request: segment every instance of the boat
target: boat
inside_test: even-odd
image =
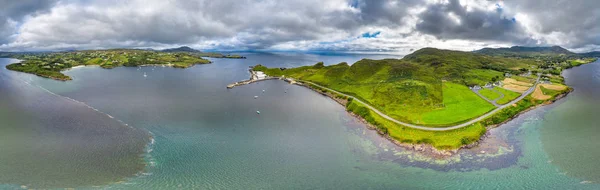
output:
[[[147,77],[146,71],[143,76],[146,77]]]
[[[260,115],[260,111],[256,111],[258,115],[259,113]]]
[[[254,96],[254,99],[257,99],[258,97],[259,96]]]

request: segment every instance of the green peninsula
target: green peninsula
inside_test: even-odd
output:
[[[83,66],[96,65],[106,69],[109,69],[122,66],[129,67],[135,67],[149,65],[161,65],[179,68],[187,68],[197,64],[207,64],[212,62],[202,57],[244,59],[245,57],[237,55],[225,55],[218,53],[210,53],[202,52],[186,47],[162,50],[161,51],[149,50],[127,49],[95,50],[89,50],[69,52],[35,53],[6,53],[2,56],[23,60],[20,62],[5,67],[10,70],[34,74],[39,76],[64,81],[73,79],[61,72],[77,66]]]
[[[253,67],[254,72],[263,72],[270,77],[278,77],[297,82],[335,99],[346,106],[347,110],[362,118],[382,134],[401,144],[428,144],[438,149],[455,149],[475,143],[486,133],[486,127],[500,124],[534,106],[553,101],[557,98],[570,91],[570,88],[561,88],[563,78],[559,75],[553,74],[554,70],[591,62],[596,59],[581,57],[577,55],[551,57],[547,55],[547,59],[496,55],[490,55],[474,52],[466,52],[425,48],[404,57],[403,59],[361,60],[351,65],[344,63],[326,66],[321,62],[314,65],[294,68],[270,68],[260,65]],[[548,87],[539,92],[534,91],[538,84],[553,85],[552,93]],[[549,94],[545,96],[538,93]]]

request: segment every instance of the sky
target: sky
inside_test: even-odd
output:
[[[330,51],[353,52],[385,52],[405,54],[424,47],[470,51],[485,47],[534,46],[544,46],[559,45],[576,52],[600,51],[600,2],[596,0],[376,0],[0,0],[0,51],[46,51],[119,48],[169,48],[183,46],[204,50],[227,51]]]

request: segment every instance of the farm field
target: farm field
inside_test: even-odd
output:
[[[452,123],[460,123],[469,119],[482,115],[495,108],[494,106],[477,95],[464,85],[446,82],[443,87],[443,96],[444,108],[436,110],[423,114],[422,124],[429,125],[436,125]]]
[[[503,95],[493,90],[486,88],[484,88],[480,90],[479,89],[479,93],[489,100],[492,101],[496,100],[496,99],[501,97]]]
[[[493,88],[497,91],[502,93],[503,95],[504,93],[504,97],[500,99],[495,103],[502,105],[503,105],[510,102],[511,101],[519,97],[521,94],[519,93],[504,89],[504,88],[497,87]]]

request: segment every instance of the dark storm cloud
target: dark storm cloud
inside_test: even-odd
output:
[[[467,11],[467,7],[460,4],[458,0],[450,0],[449,3],[440,3],[427,6],[425,11],[418,15],[419,21],[416,26],[417,31],[435,36],[441,39],[456,39],[479,40],[511,41],[525,44],[528,39],[523,28],[514,17],[505,15],[502,8],[498,5],[497,9],[492,11],[477,8]]]
[[[497,1],[498,7],[490,8],[497,2],[493,0],[450,0],[446,1],[420,0],[204,0],[63,0],[59,1],[15,0],[0,0],[0,49],[5,50],[109,48],[120,47],[160,47],[182,45],[211,49],[275,49],[279,48],[296,49],[354,49],[379,51],[416,48],[432,45],[443,47],[470,46],[474,44],[554,45],[563,45],[573,48],[600,46],[600,11],[595,0],[563,1],[522,0]],[[381,33],[369,38],[356,38],[367,33],[371,36],[375,32]]]
[[[234,0],[175,0],[171,1],[151,0],[146,1],[138,0],[122,1],[109,0],[105,1],[62,1],[48,13],[31,19],[20,28],[21,33],[12,45],[24,49],[41,47],[54,48],[72,48],[103,45],[103,46],[113,45],[117,42],[124,42],[123,46],[151,45],[194,44],[211,43],[212,48],[267,49],[276,45],[288,42],[339,39],[359,35],[367,31],[364,27],[377,27],[396,28],[404,25],[403,18],[408,15],[407,9],[419,3],[415,0],[299,0],[280,1],[276,0],[248,0],[244,1]]]
[[[549,35],[553,33],[565,34],[564,38],[558,40],[564,43],[563,45],[572,48],[578,48],[591,45],[600,46],[600,1],[596,0],[577,0],[573,1],[561,0],[556,1],[534,0],[520,0],[518,1],[505,1],[506,6],[513,7],[516,11],[525,13],[533,20],[538,28],[540,33]]]
[[[54,5],[56,1],[52,0],[0,0],[0,45],[3,44],[8,43],[10,36],[16,32],[17,28],[18,22],[22,21],[25,16],[42,12],[48,9]]]
[[[377,23],[378,25],[395,26],[405,24],[401,21],[403,17],[408,14],[408,8],[417,5],[424,3],[418,0],[377,0],[357,0],[353,2],[353,6],[361,10],[360,18],[363,24],[373,23]]]

